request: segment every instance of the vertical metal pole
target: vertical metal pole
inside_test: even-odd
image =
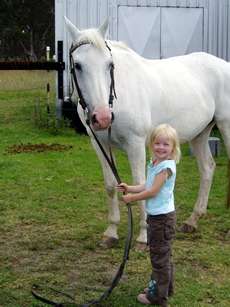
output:
[[[57,108],[56,113],[57,111],[57,118],[60,119],[61,119],[62,113],[62,106],[64,94],[63,91],[63,41],[58,41],[57,44],[58,61],[59,65],[58,72],[58,79],[57,81],[58,91]]]
[[[50,109],[50,85],[51,84],[47,83],[46,91],[47,95],[46,106],[47,115],[46,113],[47,119],[47,128],[49,127],[50,123],[50,114],[51,116],[50,112],[51,114]]]
[[[46,46],[46,61],[50,61],[50,46]]]

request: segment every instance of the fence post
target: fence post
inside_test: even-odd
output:
[[[62,115],[62,106],[64,94],[63,91],[63,68],[64,70],[63,63],[63,41],[58,41],[57,44],[57,60],[59,64],[58,73],[57,83],[58,91],[57,104],[56,109],[57,119],[61,119]]]

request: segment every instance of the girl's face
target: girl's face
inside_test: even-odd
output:
[[[167,160],[172,158],[173,144],[173,142],[167,137],[159,135],[155,140],[153,144],[153,151],[155,158],[159,161]]]

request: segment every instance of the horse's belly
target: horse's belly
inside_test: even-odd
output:
[[[181,142],[185,142],[189,141],[193,139],[204,130],[213,119],[213,112],[201,113],[203,112],[198,112],[196,113],[192,112],[190,113],[182,113],[181,116],[169,119],[168,122],[170,124],[176,129],[180,138]]]
[[[192,97],[195,99],[189,99],[189,97],[179,95],[175,101],[171,100],[162,103],[158,109],[155,108],[154,112],[152,114],[152,122],[154,126],[161,123],[168,123],[174,127],[177,131],[182,142],[190,141],[205,129],[209,123],[213,120],[215,109],[215,105],[214,100],[211,96],[207,94],[208,99],[200,99],[200,97]],[[184,104],[179,101],[185,102]]]

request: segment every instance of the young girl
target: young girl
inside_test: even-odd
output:
[[[172,248],[172,242],[175,232],[176,217],[174,203],[174,189],[176,174],[176,163],[179,162],[180,154],[179,140],[175,129],[167,124],[161,124],[155,128],[150,136],[149,147],[152,154],[152,160],[148,166],[146,183],[140,185],[132,186],[122,183],[117,187],[118,191],[127,194],[122,196],[122,200],[126,203],[142,200],[146,200],[146,207],[148,230],[147,230],[152,268],[152,274],[149,287],[144,289],[144,292],[138,295],[137,300],[144,304],[151,304],[163,306],[167,306],[168,296],[173,295],[173,265],[171,260]]]

